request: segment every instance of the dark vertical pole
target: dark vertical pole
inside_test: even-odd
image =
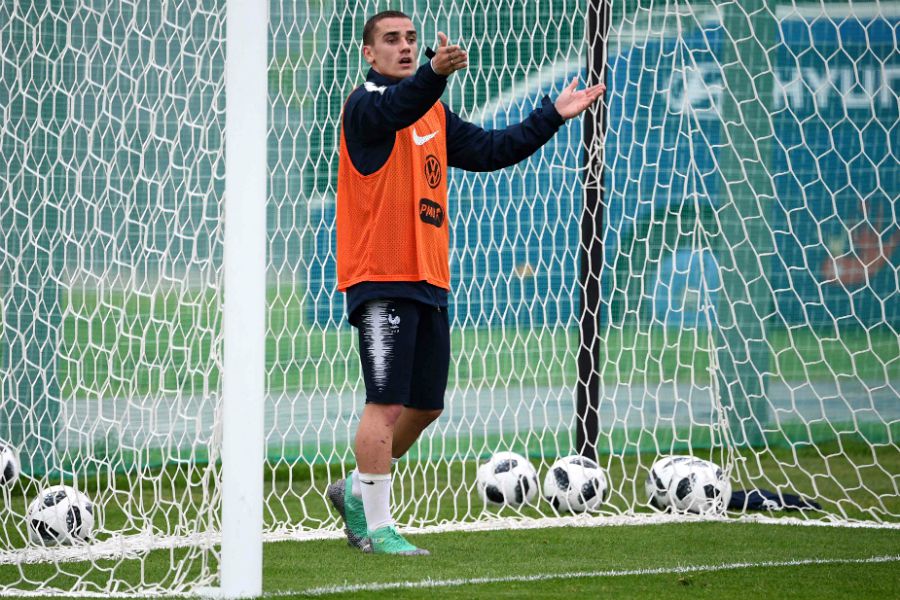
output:
[[[584,205],[581,219],[580,242],[580,342],[578,354],[578,374],[576,436],[577,453],[596,460],[599,431],[600,345],[599,331],[602,305],[601,286],[601,269],[603,261],[602,235],[604,222],[603,203],[604,174],[599,152],[591,148],[603,141],[601,133],[605,131],[607,123],[606,101],[584,113],[583,129],[584,149]],[[610,0],[589,0],[585,32],[588,44],[587,63],[587,86],[606,81],[606,47],[610,21]]]

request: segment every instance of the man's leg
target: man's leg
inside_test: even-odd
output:
[[[370,552],[370,543],[368,539],[368,523],[387,525],[393,524],[390,514],[390,469],[392,462],[390,454],[392,431],[402,408],[400,404],[366,404],[357,430],[355,448],[357,459],[357,468],[346,478],[330,484],[326,494],[345,522],[345,533],[350,546]],[[372,497],[366,505],[363,494],[363,488],[369,489]],[[359,476],[359,472],[368,474],[363,484]]]
[[[369,473],[390,474],[392,454],[391,450],[396,427],[399,422],[399,418],[404,411],[404,407],[399,404],[376,404],[370,403],[365,405],[357,431],[355,441],[355,449],[357,461],[357,467],[360,472]]]
[[[390,511],[391,473],[391,450],[395,424],[403,408],[401,404],[376,404],[370,403],[365,406],[356,435],[355,452],[357,463],[358,478],[368,529],[372,531],[385,527],[392,526],[394,522]]]
[[[391,476],[390,472],[392,463],[391,451],[396,423],[403,410],[400,404],[380,404],[368,403],[365,407],[356,435],[357,479],[360,484],[365,517],[368,529],[368,546],[364,550],[378,553],[408,555],[428,555],[427,551],[411,544],[397,532],[391,513]]]
[[[396,531],[390,508],[391,479],[391,453],[395,424],[405,404],[409,402],[410,382],[415,351],[418,315],[417,302],[403,300],[374,300],[359,309],[358,323],[362,372],[366,388],[366,403],[357,432],[355,443],[357,469],[345,480],[332,485],[336,489],[329,491],[329,497],[347,523],[348,542],[361,549],[378,553],[403,554],[428,554],[405,541]],[[362,527],[366,532],[362,545],[353,543]],[[345,494],[339,502],[334,502],[339,486]]]

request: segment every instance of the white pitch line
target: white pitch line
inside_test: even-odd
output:
[[[713,565],[690,565],[642,569],[591,571],[563,573],[553,573],[517,576],[435,580],[429,579],[414,581],[327,586],[298,591],[288,590],[263,594],[270,597],[291,595],[322,596],[355,592],[435,588],[498,583],[526,582],[567,579],[613,577],[641,575],[678,574],[702,572],[711,572],[749,568],[770,567],[787,567],[811,565],[859,564],[894,562],[900,561],[900,555],[888,555],[856,559],[803,559],[783,561],[744,562]]]

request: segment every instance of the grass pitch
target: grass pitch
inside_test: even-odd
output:
[[[263,586],[265,595],[284,597],[397,598],[556,598],[589,597],[641,598],[722,598],[728,595],[787,598],[900,598],[900,530],[698,522],[655,525],[596,527],[565,527],[527,530],[447,533],[411,536],[413,542],[433,551],[430,557],[395,557],[364,555],[341,540],[269,543],[265,546]],[[78,579],[101,582],[109,573],[132,582],[165,580],[170,557],[168,552],[153,552],[140,561],[99,561],[93,567],[86,563],[28,566],[21,571],[10,567],[0,567],[0,586],[23,576],[34,581],[52,577],[51,584],[64,590]]]
[[[433,556],[404,558],[362,555],[339,541],[270,544],[265,548],[265,591],[288,595],[312,592],[344,597],[373,598],[473,597],[494,598],[606,597],[623,598],[721,598],[730,592],[743,597],[751,590],[756,597],[885,598],[900,596],[900,531],[727,523],[690,523],[662,525],[580,528],[569,527],[521,531],[465,532],[413,536],[414,542],[433,551]],[[824,560],[858,560],[879,557],[894,557],[891,563],[835,563],[764,566],[760,563]],[[686,570],[691,567],[736,565],[740,562],[746,566],[716,570]],[[661,572],[624,573],[656,570]]]

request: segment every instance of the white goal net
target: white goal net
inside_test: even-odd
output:
[[[463,118],[489,129],[516,123],[573,77],[604,79],[609,89],[602,105],[569,123],[530,160],[495,173],[449,172],[452,358],[445,412],[395,468],[393,509],[402,527],[433,529],[558,522],[566,516],[543,499],[524,507],[486,508],[475,487],[477,465],[502,449],[528,457],[542,479],[555,460],[588,448],[608,474],[609,494],[595,517],[651,518],[644,485],[653,461],[672,454],[694,455],[721,465],[735,490],[760,489],[803,497],[819,509],[755,513],[737,505],[728,516],[792,516],[809,521],[895,526],[900,519],[900,172],[896,134],[900,117],[900,11],[890,2],[802,2],[454,0],[346,3],[333,0],[288,0],[269,3],[268,196],[264,528],[269,540],[339,536],[341,525],[324,498],[325,487],[353,468],[352,439],[365,398],[354,335],[336,287],[334,239],[338,128],[343,101],[366,77],[360,49],[364,20],[380,10],[401,9],[413,17],[423,50],[443,31],[468,49],[470,67],[452,77],[443,99]],[[222,291],[226,0],[46,1],[0,3],[0,442],[16,450],[23,474],[0,490],[0,595],[55,590],[110,593],[183,592],[218,583],[221,486]],[[29,505],[60,483],[86,493],[94,506],[90,541],[69,546],[31,542]],[[579,434],[598,431],[586,448]]]

